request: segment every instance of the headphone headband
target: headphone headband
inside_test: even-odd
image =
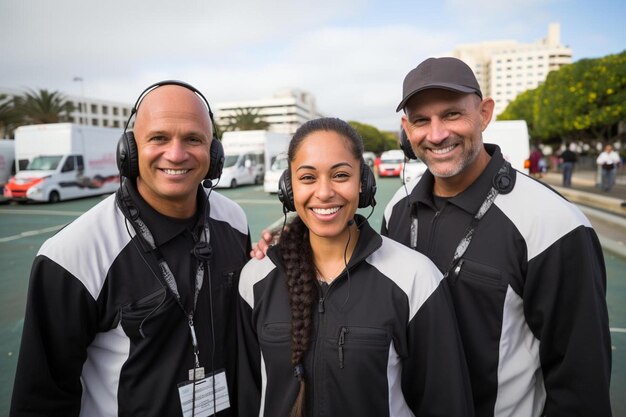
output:
[[[127,130],[129,125],[132,118],[137,112],[139,105],[145,96],[152,91],[159,87],[167,85],[175,85],[183,87],[193,92],[201,98],[207,107],[211,123],[212,123],[213,136],[216,137],[215,130],[216,132],[215,125],[212,111],[209,103],[205,96],[197,89],[193,86],[185,82],[178,80],[164,80],[152,84],[143,90],[142,92],[138,97],[132,109],[125,125],[124,131]]]
[[[212,129],[212,138],[210,148],[210,167],[205,178],[213,180],[220,178],[225,157],[223,147],[217,136],[216,127],[210,105],[205,96],[197,89],[191,85],[182,81],[176,80],[165,80],[153,84],[144,89],[137,99],[125,124],[123,133],[119,141],[116,154],[118,167],[122,176],[134,180],[139,174],[139,168],[137,147],[133,132],[126,132],[129,126],[132,118],[136,113],[141,102],[148,93],[159,87],[167,85],[176,85],[188,89],[200,97],[207,107]]]

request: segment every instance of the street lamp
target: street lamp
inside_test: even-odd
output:
[[[86,118],[86,105],[84,91],[84,81],[82,77],[78,76],[74,76],[73,81],[74,82],[80,82],[81,88],[81,100],[82,100],[79,106],[79,111],[81,123],[82,125],[83,114]]]

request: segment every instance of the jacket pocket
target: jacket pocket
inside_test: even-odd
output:
[[[479,286],[502,287],[507,285],[502,278],[502,274],[501,271],[488,265],[465,259],[461,259],[453,269],[453,283],[457,283],[457,280],[460,280],[467,284]]]
[[[262,326],[262,330],[260,336],[261,340],[268,343],[282,343],[289,342],[291,338],[291,324],[283,322],[279,322],[275,323],[266,323]]]
[[[337,333],[337,337],[330,340],[335,346],[339,368],[343,369],[346,363],[346,359],[347,355],[354,355],[350,359],[352,364],[359,358],[365,361],[375,360],[382,353],[381,358],[386,358],[388,349],[390,342],[390,337],[386,329],[381,328],[354,326],[340,326]]]
[[[124,331],[131,339],[138,338],[144,338],[148,322],[155,320],[167,313],[170,308],[175,305],[175,300],[164,287],[139,299],[123,305],[120,310],[120,320]]]

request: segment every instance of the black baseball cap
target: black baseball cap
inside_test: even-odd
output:
[[[437,88],[449,90],[461,93],[476,93],[482,100],[482,94],[477,80],[473,72],[469,66],[459,59],[451,57],[444,57],[440,58],[428,58],[407,74],[404,80],[403,87],[403,98],[395,111],[399,111],[404,108],[408,100],[414,95],[420,91],[433,88]]]

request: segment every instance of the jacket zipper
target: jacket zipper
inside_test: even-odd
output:
[[[338,341],[338,353],[339,365],[340,369],[344,369],[344,354],[343,347],[345,343],[345,336],[348,332],[349,334],[349,329],[346,327],[342,327],[340,331],[340,333]]]
[[[324,296],[319,283],[317,284],[320,297],[318,301],[318,326],[316,330],[316,335],[313,356],[313,384],[312,407],[312,416],[315,416],[319,414],[316,406],[315,393],[321,393],[321,386],[319,380],[319,372],[317,372],[318,358],[317,351],[323,356],[324,351],[321,345],[322,343],[320,335],[326,333],[321,329],[325,329],[325,308],[324,304],[325,300],[329,298],[331,292],[336,282],[343,277],[344,273],[342,273],[332,282],[330,284]],[[319,361],[323,361],[325,359],[320,356]]]
[[[428,250],[427,254],[431,254],[433,242],[436,235],[436,230],[438,223],[438,218],[443,210],[443,207],[441,210],[437,210],[432,220],[431,221],[431,230],[429,238]]]

